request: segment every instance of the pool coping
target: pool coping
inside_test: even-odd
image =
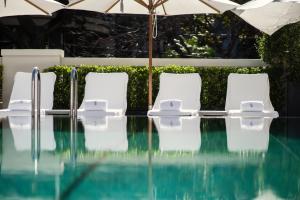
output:
[[[208,110],[207,110],[203,110],[198,112],[199,116],[226,116],[228,115],[227,111]],[[70,114],[70,110],[66,109],[57,109],[53,110],[48,110],[46,111],[46,115],[68,115]],[[141,111],[143,112],[129,112],[125,114],[127,115],[140,115],[147,116],[147,112]]]

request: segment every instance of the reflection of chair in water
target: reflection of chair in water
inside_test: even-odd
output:
[[[123,116],[91,116],[85,115],[81,117],[84,128],[85,140],[85,144],[86,148],[90,151],[128,151],[127,128],[126,130],[127,124],[127,117]]]
[[[155,117],[154,120],[155,125],[158,131],[159,137],[159,149],[162,151],[199,151],[201,144],[200,117]]]
[[[273,190],[269,189],[261,191],[260,192],[254,200],[278,200],[283,199],[279,197]]]
[[[31,117],[23,116],[11,116],[8,118],[9,122],[8,124],[7,119],[3,121],[4,130],[3,139],[3,154],[2,159],[1,173],[16,173],[25,171],[34,172],[35,170],[34,161],[32,157],[32,147],[31,143],[32,139],[31,130]],[[37,171],[43,173],[50,174],[54,174],[61,173],[63,169],[59,157],[52,152],[56,150],[56,144],[54,135],[53,124],[53,116],[46,115],[46,116],[41,117],[40,136],[40,155],[38,161]]]
[[[244,152],[251,151],[262,152],[266,152],[268,148],[269,138],[269,129],[273,118],[256,118],[232,117],[228,117],[224,120],[226,121],[227,141],[227,147],[230,152]]]
[[[30,116],[10,116],[9,119],[10,129],[11,129],[14,140],[15,147],[17,151],[23,151],[30,150],[31,148],[31,121],[32,117]],[[43,150],[52,151],[56,149],[56,145],[54,136],[53,127],[53,116],[43,116],[45,117],[41,117],[41,131],[40,138],[41,150]]]

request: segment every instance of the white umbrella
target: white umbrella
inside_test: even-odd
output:
[[[69,8],[99,12],[108,13],[147,14],[151,14],[151,11],[159,15],[177,15],[188,14],[211,13],[221,13],[234,8],[238,5],[228,0],[180,0],[154,0],[150,1],[140,0],[85,0],[72,0],[69,5]]]
[[[74,0],[69,3],[68,8],[106,13],[143,14],[149,15],[149,70],[149,81],[148,100],[149,108],[153,107],[152,106],[152,50],[153,28],[153,15],[170,15],[193,14],[199,14],[203,13],[208,14],[208,13],[219,14],[232,9],[239,5],[235,3],[228,0]]]
[[[64,5],[60,3],[53,0],[0,0],[0,17],[12,16],[25,15],[50,15],[54,12],[60,9],[64,8]]]
[[[271,35],[278,30],[284,26],[288,24],[294,23],[300,20],[300,0],[253,0],[249,2],[240,6],[233,10],[233,12],[250,24],[256,28],[268,34]]]

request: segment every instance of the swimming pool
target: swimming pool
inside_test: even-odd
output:
[[[2,127],[0,137],[1,153],[0,199],[116,199],[225,199],[300,199],[300,118],[279,118],[275,119],[263,118],[246,119],[238,118],[201,118],[197,117],[169,118],[153,118],[152,134],[149,135],[148,118],[138,116],[96,118],[92,116],[82,118],[75,124],[77,131],[70,132],[71,118],[60,116],[47,116],[41,118],[40,135],[38,140],[35,132],[31,132],[31,117],[22,117],[2,118]]]

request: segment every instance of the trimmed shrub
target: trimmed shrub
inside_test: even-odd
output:
[[[271,36],[265,34],[258,39],[258,51],[262,59],[267,63],[275,67],[283,68],[283,66],[289,68],[293,68],[295,69],[300,67],[300,22],[288,25],[276,32]],[[293,74],[292,76],[288,76],[288,80],[295,81],[295,77],[299,82],[299,72],[296,78]]]
[[[226,97],[227,85],[227,78],[230,73],[244,73],[248,74],[253,73],[268,73],[270,78],[271,92],[271,100],[276,110],[280,111],[283,96],[280,87],[281,83],[279,78],[283,71],[277,68],[263,67],[194,67],[170,65],[171,66],[159,67],[153,67],[153,100],[155,100],[159,87],[159,76],[162,72],[177,73],[199,73],[202,79],[201,104],[201,109],[206,110],[224,110]],[[126,72],[129,77],[127,99],[128,111],[146,111],[147,107],[148,83],[147,84],[148,74],[147,66],[107,66],[83,65],[78,68],[78,90],[79,104],[81,103],[84,95],[85,77],[89,72]],[[54,104],[54,108],[57,109],[69,108],[70,86],[70,74],[72,66],[55,66],[47,69],[44,71],[56,73],[57,79],[55,87]]]
[[[4,66],[0,65],[0,102],[2,102],[2,91],[3,87],[2,89],[3,74],[3,67]]]
[[[2,84],[2,79],[3,67],[4,66],[0,65],[0,74],[1,86]]]
[[[127,94],[128,101],[127,104],[128,110],[143,110],[147,105],[147,82],[148,72],[146,67],[138,67],[124,66],[120,67],[108,66],[103,66],[83,65],[78,68],[78,98],[79,104],[81,103],[84,95],[85,80],[85,76],[90,72],[108,73],[111,72],[125,72],[128,74],[129,78]],[[70,74],[72,67],[70,66],[54,66],[56,67],[51,67],[45,70],[47,72],[52,72],[56,73],[57,77],[55,87],[54,104],[54,108],[60,109],[65,108],[69,108],[70,88]]]
[[[282,109],[282,114],[287,115],[299,115],[300,108],[296,102],[295,104],[295,99],[300,99],[299,95],[297,95],[295,91],[299,90],[300,82],[300,22],[288,25],[276,32],[271,36],[266,35],[261,36],[258,40],[258,51],[261,57],[266,63],[270,65],[275,72],[277,77],[280,81],[273,83],[273,88],[279,89],[283,91],[280,98],[275,99],[276,103],[275,104]]]

